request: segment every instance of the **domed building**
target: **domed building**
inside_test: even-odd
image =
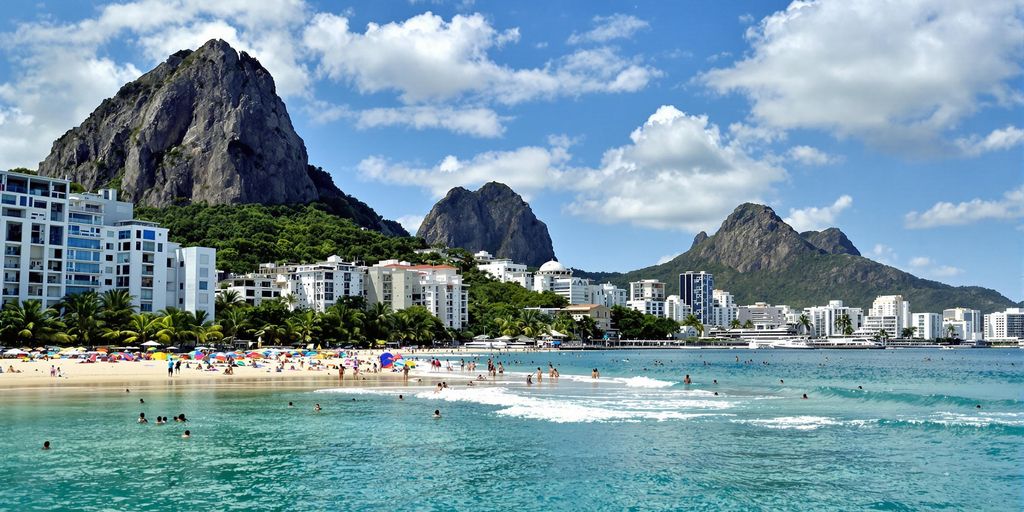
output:
[[[573,271],[557,261],[553,260],[544,263],[534,275],[534,290],[539,292],[550,291],[566,298],[569,304],[587,304],[592,302],[590,283],[589,279],[573,277]]]

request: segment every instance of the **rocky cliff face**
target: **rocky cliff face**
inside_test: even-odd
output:
[[[222,40],[211,40],[195,51],[181,50],[136,80],[123,86],[113,98],[106,99],[84,122],[55,141],[49,155],[39,166],[40,175],[69,178],[90,190],[112,187],[120,189],[120,197],[140,205],[159,207],[175,204],[202,203],[210,205],[251,203],[270,204],[302,204],[320,200],[334,214],[353,219],[359,225],[393,235],[408,235],[399,224],[381,218],[369,207],[339,190],[326,172],[309,165],[305,144],[295,131],[269,72],[255,59],[243,52],[239,53]]]
[[[115,97],[105,100],[80,126],[69,131],[54,143],[50,155],[39,165],[39,173],[48,176],[66,176],[90,189],[116,185],[126,199],[153,207],[188,202],[215,204],[248,203],[303,203],[316,200],[319,193],[307,173],[307,155],[302,139],[295,133],[283,101],[277,95],[273,79],[257,60],[243,52],[239,54],[224,41],[213,39],[195,51],[183,50],[174,54],[156,68],[122,87]]]
[[[800,234],[804,239],[819,249],[829,254],[848,254],[858,256],[862,255],[859,251],[842,231],[837,228],[832,227],[821,231],[808,231]]]
[[[497,257],[506,258],[532,266],[538,266],[555,258],[551,240],[546,225],[537,218],[528,204],[509,187],[501,183],[491,182],[473,192],[457,186],[433,207],[422,223],[417,234],[431,244],[443,244],[450,247],[460,247],[474,252],[484,250]]]
[[[746,203],[736,208],[732,214],[723,222],[719,230],[714,236],[702,238],[698,235],[693,246],[689,252],[694,256],[718,261],[741,272],[764,270],[775,270],[785,267],[792,258],[798,255],[819,251],[816,247],[804,239],[780,218],[768,206]]]

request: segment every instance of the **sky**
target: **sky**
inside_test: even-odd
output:
[[[57,137],[78,124],[104,99],[175,52],[218,37],[256,57],[271,72],[313,163],[329,171],[340,187],[413,232],[434,203],[456,185],[474,190],[488,181],[502,181],[524,196],[549,228],[559,260],[572,267],[595,271],[627,271],[662,262],[688,249],[696,232],[712,233],[738,204],[749,201],[767,204],[799,231],[838,226],[867,257],[951,285],[988,286],[1019,302],[1024,295],[1024,0],[843,1],[533,2],[414,0],[343,2],[304,0],[142,0],[113,2],[65,1],[7,1],[0,27],[0,168],[37,167]]]

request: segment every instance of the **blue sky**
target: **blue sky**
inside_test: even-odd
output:
[[[800,229],[842,228],[866,256],[941,282],[989,286],[1016,300],[1024,299],[1024,129],[1024,2],[865,1],[777,2],[559,2],[415,1],[377,2],[137,0],[113,3],[36,1],[6,3],[0,34],[0,167],[36,166],[57,136],[83,120],[100,101],[177,50],[220,36],[257,57],[272,72],[313,163],[330,171],[341,188],[410,227],[453,185],[474,189],[488,180],[504,181],[524,195],[549,227],[560,260],[578,269],[620,271],[644,267],[687,249],[698,230],[712,231],[739,202],[765,202]]]

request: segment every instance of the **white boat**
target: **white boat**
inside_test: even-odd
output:
[[[472,341],[462,345],[462,347],[472,349],[491,349],[502,350],[507,348],[508,344],[503,341],[481,341]]]
[[[808,340],[804,338],[751,338],[748,342],[748,349],[811,349],[816,348],[809,344]]]
[[[879,342],[866,338],[830,338],[832,339],[815,340],[810,343],[816,348],[829,349],[879,349],[886,348]]]

